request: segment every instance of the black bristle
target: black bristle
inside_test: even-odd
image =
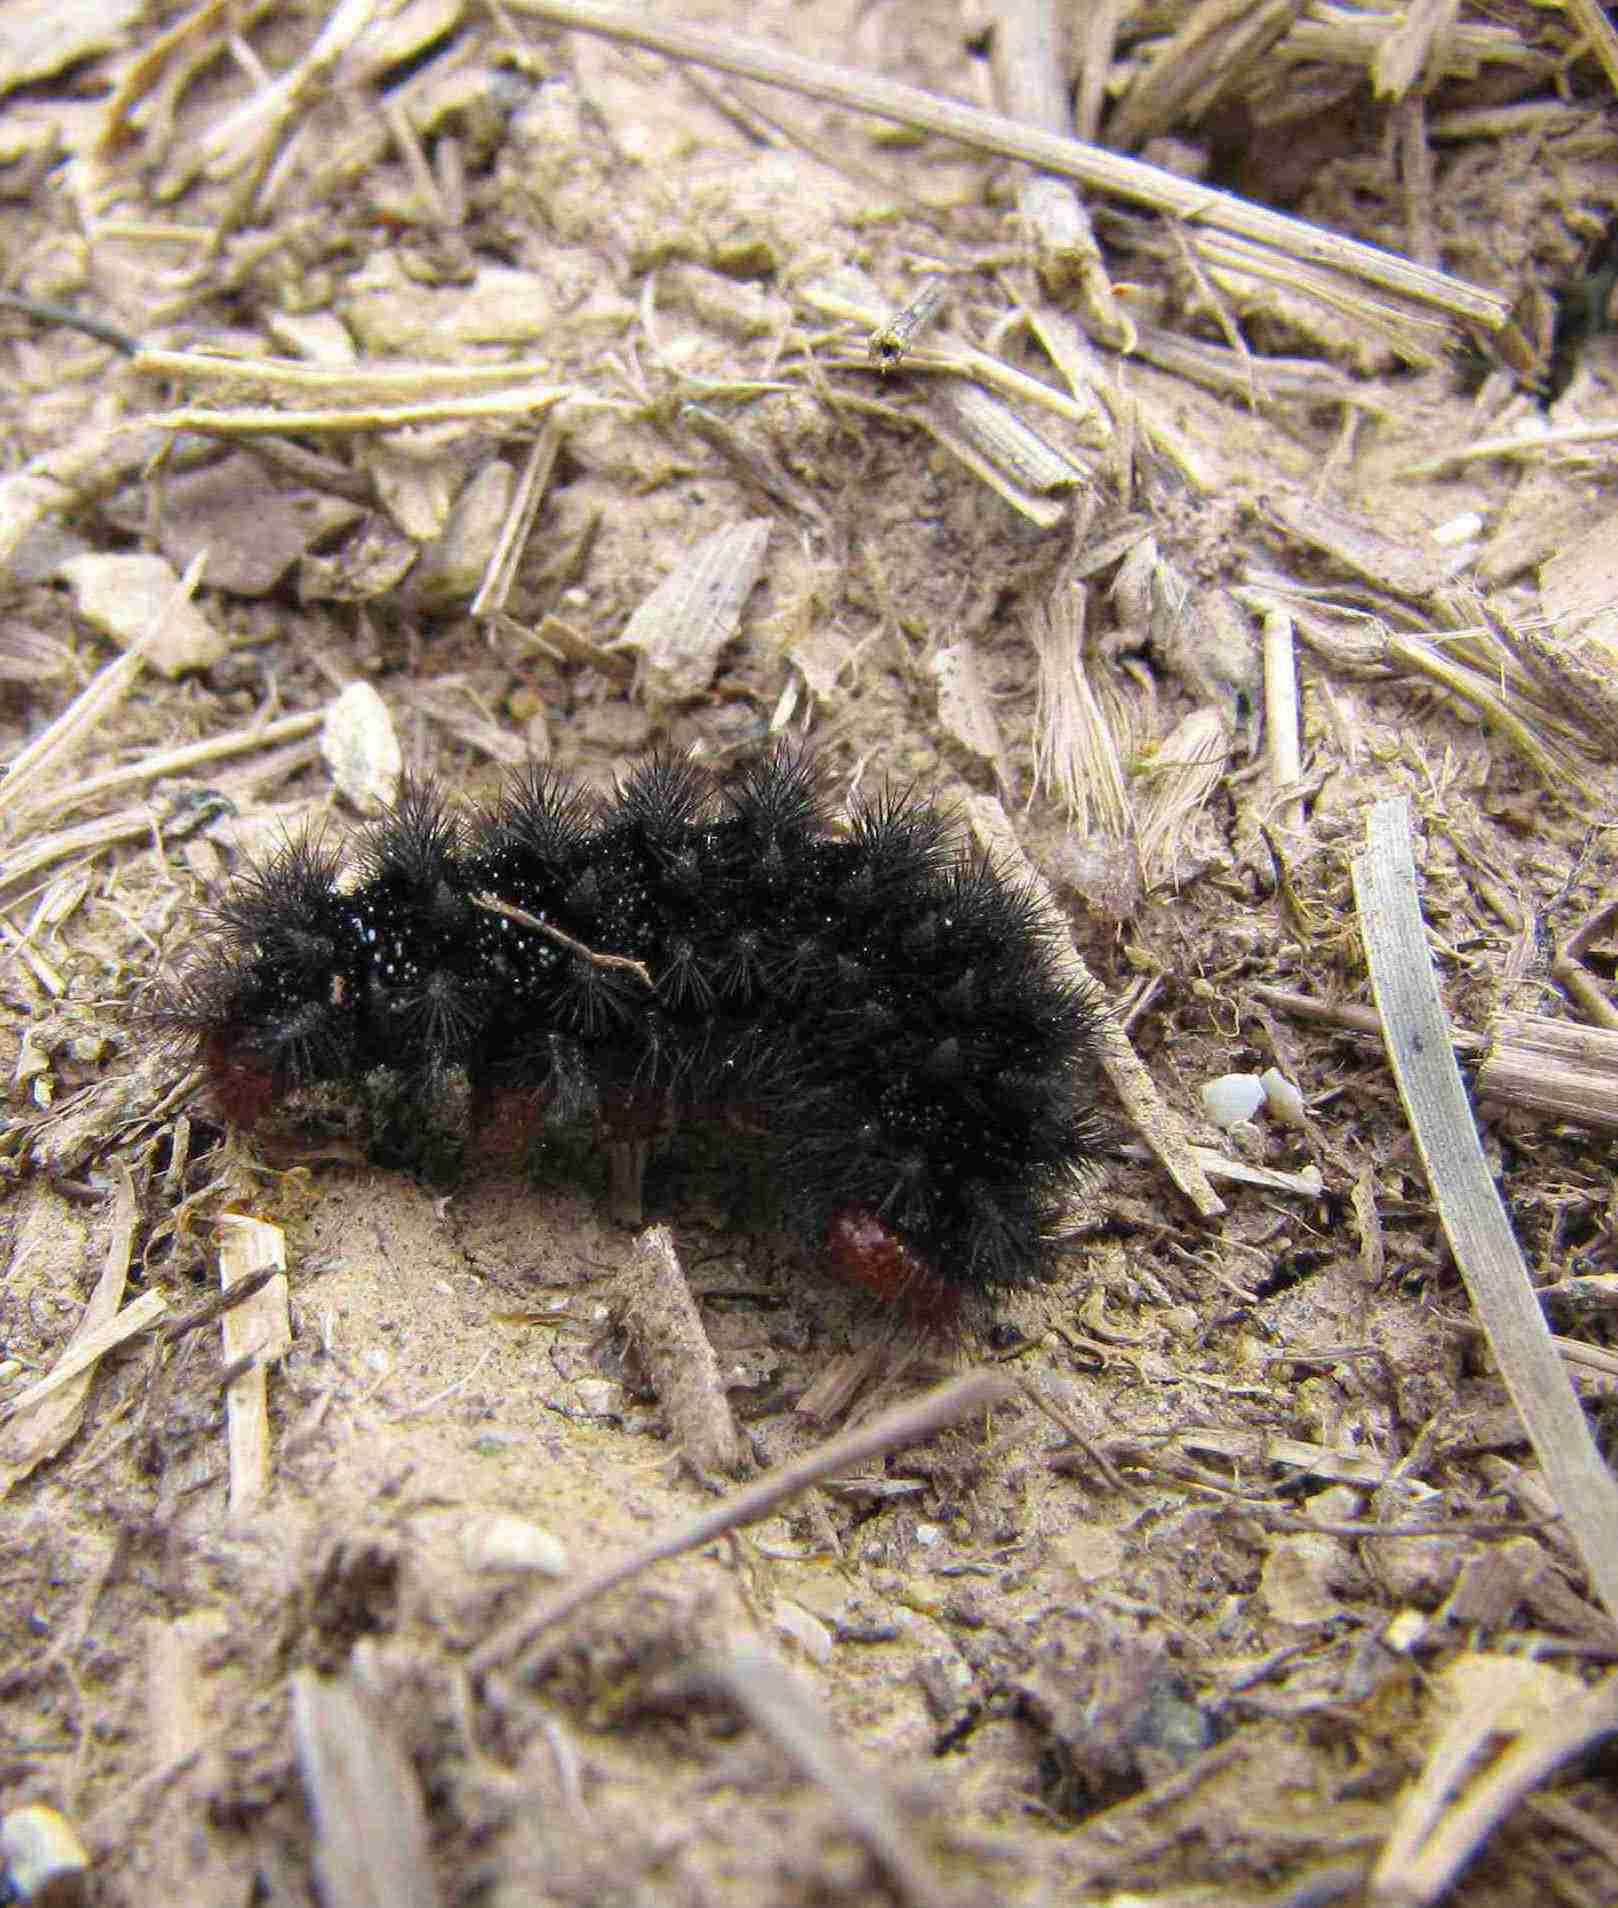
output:
[[[361,843],[361,862],[368,879],[375,881],[397,881],[420,895],[428,895],[458,866],[462,848],[461,829],[436,790],[421,781],[407,780],[393,809],[372,827]]]
[[[740,839],[785,850],[786,843],[798,843],[824,828],[824,795],[810,757],[780,747],[758,764],[745,767],[728,782],[723,792]]]
[[[617,815],[655,851],[675,856],[687,847],[688,832],[697,825],[712,801],[712,783],[699,764],[689,756],[666,749],[657,751],[635,770],[620,791]]]
[[[354,1043],[347,1017],[337,1008],[308,999],[264,1016],[256,1047],[275,1075],[299,1083],[342,1077],[353,1063]]]
[[[647,1005],[647,991],[634,977],[619,969],[602,966],[582,954],[571,957],[555,996],[555,1011],[559,1024],[586,1041],[612,1035],[630,1027]]]
[[[223,939],[245,947],[261,942],[274,943],[278,959],[300,965],[329,965],[331,954],[330,925],[339,859],[315,837],[291,842],[272,862],[248,875],[217,909],[215,918]]]
[[[855,805],[850,820],[850,835],[857,852],[857,865],[876,899],[890,904],[897,889],[910,896],[929,892],[950,871],[957,858],[948,817],[935,808],[915,800],[910,792],[890,788]]]
[[[548,870],[565,867],[598,819],[598,805],[592,794],[566,781],[547,766],[533,765],[512,778],[494,809],[482,818],[477,853],[481,859],[508,856]]]
[[[628,778],[614,804],[601,806],[542,768],[515,780],[494,810],[463,825],[431,786],[415,783],[363,840],[360,883],[344,892],[336,859],[317,839],[290,844],[222,904],[214,937],[172,995],[165,1016],[191,1034],[231,1116],[251,1121],[273,1098],[313,1083],[387,1076],[420,1086],[463,1072],[478,1093],[517,1095],[537,1117],[561,1121],[596,1108],[609,1128],[653,1132],[668,1113],[732,1117],[780,1135],[780,1176],[789,1214],[809,1233],[839,1235],[871,1290],[988,1291],[1042,1274],[1050,1261],[1052,1223],[1102,1132],[1094,1111],[1098,1004],[1062,977],[1052,931],[1034,894],[956,844],[947,817],[905,792],[858,804],[844,833],[831,826],[820,779],[806,758],[781,749],[722,784],[685,756],[658,753]]]

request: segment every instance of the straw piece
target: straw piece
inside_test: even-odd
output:
[[[553,412],[533,444],[508,507],[507,517],[490,555],[483,579],[468,612],[475,621],[490,618],[503,612],[535,519],[547,493],[564,436],[559,416]]]
[[[48,516],[113,491],[146,468],[168,440],[154,425],[139,437],[122,421],[91,427],[67,443],[42,453],[0,479],[0,567],[7,565],[27,535]],[[171,469],[188,467],[215,455],[211,446],[202,445],[179,451]]]
[[[0,891],[36,876],[56,863],[98,853],[109,847],[133,840],[150,840],[164,828],[164,814],[156,807],[144,805],[125,809],[43,837],[25,837],[24,844],[8,857],[0,858]],[[190,819],[193,826],[205,819],[201,811],[193,810]],[[185,832],[177,826],[171,833]]]
[[[1398,23],[1382,37],[1372,62],[1371,74],[1374,90],[1378,96],[1402,99],[1420,79],[1443,69],[1447,39],[1459,10],[1459,0],[1412,0]]]
[[[1146,794],[1135,803],[1139,856],[1147,885],[1175,881],[1179,876],[1183,850],[1191,828],[1225,780],[1231,758],[1231,736],[1221,713],[1211,706],[1193,710],[1162,741],[1145,767],[1152,780]]]
[[[1137,322],[1133,355],[1215,392],[1236,395],[1250,403],[1320,405],[1330,403],[1351,404],[1372,413],[1385,414],[1388,407],[1373,385],[1361,385],[1330,364],[1315,359],[1270,357],[1239,353],[1208,341],[1187,337],[1163,327]]]
[[[1097,143],[1112,69],[1119,26],[1127,10],[1127,0],[1090,0],[1073,21],[1079,67],[1073,102],[1073,126],[1080,140],[1092,144]]]
[[[66,1349],[50,1372],[0,1407],[0,1498],[73,1439],[82,1421],[95,1365],[114,1347],[148,1327],[167,1307],[163,1293],[150,1289],[121,1311],[139,1208],[133,1180],[122,1160],[111,1161],[116,1181],[107,1250],[101,1274]]]
[[[510,0],[511,11],[643,46],[671,57],[717,68],[1009,157],[1192,222],[1238,233],[1298,260],[1310,260],[1495,332],[1510,316],[1509,300],[1486,290],[1141,162],[885,79],[793,54],[740,34],[705,30],[607,0]]]
[[[1308,3],[1303,0],[1200,0],[1172,36],[1161,44],[1148,67],[1124,95],[1108,126],[1109,141],[1120,148],[1137,149],[1153,136],[1196,123],[1263,63],[1272,48],[1290,32]]]
[[[1403,475],[1413,480],[1444,476],[1470,462],[1493,458],[1533,460],[1558,452],[1610,445],[1618,435],[1618,419],[1608,419],[1596,422],[1555,426],[1514,435],[1483,438],[1466,445],[1448,447],[1433,457],[1405,466]]]
[[[246,1516],[257,1507],[268,1490],[270,1438],[267,1405],[266,1363],[284,1355],[291,1343],[284,1232],[278,1227],[242,1214],[221,1214],[220,1283],[223,1291],[271,1266],[281,1268],[250,1299],[222,1314],[223,1357],[228,1368],[252,1361],[233,1377],[226,1390],[230,1483],[229,1507],[232,1517]]]
[[[1604,7],[1596,0],[1564,0],[1564,9],[1588,43],[1601,65],[1614,92],[1618,94],[1618,35]]]
[[[906,1908],[950,1908],[962,1898],[944,1880],[910,1828],[900,1808],[887,1771],[843,1739],[803,1683],[762,1651],[746,1649],[705,1662],[698,1673],[720,1686],[753,1725],[825,1793],[851,1831],[882,1867]]]
[[[1111,1014],[1103,1014],[1097,1027],[1101,1064],[1130,1121],[1193,1209],[1205,1220],[1221,1216],[1226,1209],[1199,1162],[1180,1115],[1163,1100],[1152,1077],[1135,1052],[1122,1025]],[[1051,924],[1059,963],[1078,987],[1098,996],[1102,990],[1073,946],[1069,932],[1048,885],[1027,857],[998,799],[970,794],[963,803],[971,831],[1005,874],[1021,881],[1034,893]]]
[[[655,1225],[639,1235],[615,1284],[615,1298],[622,1311],[624,1324],[663,1410],[671,1438],[701,1475],[736,1474],[743,1466],[744,1449],[726,1398],[724,1380],[669,1227]]]
[[[1386,1050],[1452,1252],[1567,1528],[1609,1613],[1618,1613],[1618,1485],[1596,1449],[1587,1420],[1554,1346],[1488,1166],[1454,1055],[1421,918],[1407,801],[1396,799],[1377,803],[1368,822],[1367,847],[1352,868],[1356,905]]]
[[[1325,1191],[1324,1181],[1317,1168],[1311,1166],[1297,1173],[1254,1165],[1201,1145],[1193,1145],[1190,1152],[1211,1182],[1220,1181],[1251,1186],[1308,1199],[1320,1199]]]
[[[1474,1712],[1441,1738],[1412,1800],[1426,1806],[1420,1814],[1413,1811],[1396,1826],[1370,1879],[1370,1899],[1384,1908],[1422,1908],[1446,1896],[1460,1871],[1475,1857],[1488,1835],[1533,1789],[1564,1765],[1618,1731],[1618,1676],[1612,1675],[1579,1694],[1569,1678],[1562,1700],[1545,1702],[1537,1716],[1526,1718],[1516,1689],[1507,1684],[1490,1711],[1486,1693]],[[1503,1734],[1516,1737],[1460,1802],[1443,1809],[1448,1790],[1483,1756],[1495,1752]],[[1502,1674],[1516,1683],[1544,1666],[1511,1660],[1501,1665]]]
[[[24,795],[54,771],[60,773],[68,758],[125,699],[145,667],[147,653],[159,639],[170,611],[190,601],[202,577],[207,555],[198,553],[179,580],[168,605],[137,644],[100,672],[66,710],[15,757],[0,787],[0,817],[19,806]]]
[[[1054,530],[1067,516],[1066,506],[1057,499],[1057,493],[1078,488],[1083,482],[1082,473],[1017,415],[978,385],[952,383],[936,395],[924,414],[910,414],[967,469],[1041,530]]]
[[[329,1681],[303,1669],[292,1678],[292,1725],[298,1765],[315,1825],[314,1864],[326,1908],[437,1908],[442,1899],[434,1875],[425,1811],[415,1771],[393,1728],[385,1726],[375,1703],[351,1675]]]
[[[47,1376],[14,1397],[0,1411],[0,1423],[8,1424],[90,1371],[108,1352],[154,1323],[167,1310],[167,1300],[160,1291],[148,1291],[101,1324],[75,1336],[59,1362]]]
[[[208,1720],[208,1661],[229,1633],[229,1620],[221,1609],[205,1608],[174,1619],[153,1616],[145,1623],[145,1761],[159,1767],[193,1757],[197,1770],[192,1794],[199,1797],[216,1791],[229,1780],[228,1764]],[[173,1864],[166,1872],[185,1874],[194,1901],[225,1905],[242,1899],[242,1882],[233,1883],[233,1866],[226,1832],[200,1808],[172,1810],[146,1826],[158,1859]]]
[[[1034,268],[1044,290],[1055,300],[1071,292],[1091,332],[1125,351],[1133,342],[1132,320],[1119,308],[1087,210],[1071,184],[1036,172],[1023,176],[1018,185],[1019,215],[1033,247]],[[1064,138],[1073,131],[1062,52],[1064,35],[1055,0],[996,0],[991,65],[999,104],[1008,119],[1023,122]]]
[[[1535,1014],[1507,1011],[1497,1015],[1489,1027],[1490,1043],[1476,1082],[1479,1098],[1497,1098],[1552,1119],[1569,1119],[1610,1131],[1618,1129],[1618,1033],[1599,1027],[1585,1027]]]
[[[1065,807],[1075,836],[1100,834],[1119,842],[1130,837],[1132,810],[1119,742],[1097,697],[1087,669],[1084,651],[1085,586],[1070,582],[1058,589],[1035,619],[1033,638],[1037,664],[1034,786],[1037,793],[1043,786]]]
[[[253,752],[305,736],[319,728],[325,718],[322,711],[308,711],[261,722],[200,742],[150,754],[132,763],[42,793],[21,803],[21,813],[33,817],[58,814],[130,788],[139,787],[241,754]]]
[[[493,393],[436,400],[406,401],[394,404],[312,410],[240,409],[183,406],[168,412],[130,419],[123,428],[134,432],[156,428],[171,433],[196,431],[227,437],[279,434],[389,431],[408,425],[537,417],[582,394],[574,386],[528,384]],[[603,399],[594,402],[605,409],[611,401]]]
[[[553,367],[543,360],[458,364],[378,361],[347,364],[324,364],[278,357],[238,357],[198,350],[174,350],[143,347],[131,361],[132,371],[196,386],[222,385],[239,394],[330,393],[351,403],[364,399],[379,404],[470,394],[543,381]]]
[[[1261,514],[1282,534],[1324,555],[1377,586],[1420,601],[1432,594],[1445,580],[1445,565],[1436,554],[1406,540],[1394,538],[1359,516],[1316,499],[1302,491],[1277,488],[1266,493],[1259,506]]]

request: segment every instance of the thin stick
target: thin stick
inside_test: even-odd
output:
[[[1381,1037],[1382,1026],[1375,1009],[1355,1003],[1339,1003],[1255,982],[1247,989],[1252,998],[1300,1020],[1373,1037]],[[1459,1052],[1475,1052],[1488,1044],[1484,1037],[1459,1029],[1450,1032],[1451,1045]]]
[[[559,928],[524,909],[489,892],[482,892],[469,897],[475,905],[527,929],[537,932],[596,967],[630,972],[652,992],[656,992],[656,984],[644,962],[629,957],[597,952]]]
[[[1537,458],[1558,450],[1610,444],[1618,435],[1618,420],[1608,419],[1598,422],[1561,426],[1531,435],[1487,438],[1445,450],[1436,456],[1405,467],[1401,474],[1412,479],[1442,476],[1468,462],[1491,458]]]
[[[503,611],[527,540],[547,490],[563,438],[559,417],[553,413],[532,445],[529,456],[515,488],[507,516],[488,561],[483,580],[468,612],[474,621],[488,619]]]
[[[233,1285],[210,1297],[165,1325],[161,1333],[162,1343],[170,1344],[194,1331],[205,1327],[253,1297],[285,1269],[272,1261],[239,1280]]]
[[[497,1348],[491,1343],[469,1371],[420,1402],[394,1412],[389,1422],[397,1424],[425,1415],[447,1402],[474,1383]]]
[[[16,310],[43,324],[53,324],[78,331],[111,346],[130,357],[137,356],[141,348],[138,340],[115,326],[66,306],[31,299],[9,290],[0,290],[0,305]]]
[[[689,60],[1018,160],[1181,219],[1238,233],[1295,258],[1314,261],[1496,332],[1509,318],[1509,301],[1479,287],[1129,158],[886,79],[794,54],[740,34],[705,30],[607,0],[510,0],[510,10],[645,47],[675,59]]]
[[[55,1367],[46,1375],[0,1407],[0,1425],[8,1422],[28,1411],[97,1364],[110,1351],[154,1322],[167,1309],[167,1300],[161,1292],[151,1288],[104,1322],[74,1339]]]
[[[300,411],[259,408],[230,410],[210,407],[182,407],[172,411],[129,419],[122,428],[133,431],[155,428],[169,432],[197,431],[226,437],[277,434],[389,431],[408,425],[469,420],[537,417],[581,393],[573,386],[529,385],[488,394],[359,408],[338,408]],[[605,408],[613,401],[599,398],[592,401]]]
[[[131,367],[137,373],[198,385],[224,385],[236,391],[331,393],[353,402],[363,397],[378,402],[477,392],[543,381],[553,367],[544,361],[457,365],[427,362],[333,365],[276,357],[240,358],[209,351],[160,349],[140,348]]]
[[[127,841],[161,839],[162,825],[150,806],[125,808],[37,839],[24,836],[23,843],[10,857],[0,858],[0,891],[5,891],[62,861],[93,854]]]
[[[150,754],[140,760],[22,801],[21,813],[31,816],[54,815],[114,793],[241,754],[305,736],[319,729],[325,719],[323,710],[286,715],[192,744]]]
[[[1280,606],[1268,611],[1263,620],[1263,652],[1265,695],[1265,726],[1272,790],[1278,796],[1297,785],[1301,776],[1298,691],[1293,624],[1290,614]],[[1283,796],[1277,818],[1287,830],[1299,830],[1303,824],[1303,803],[1297,796]]]
[[[843,1740],[805,1686],[776,1659],[758,1650],[742,1650],[731,1656],[709,1659],[703,1666],[706,1680],[717,1684],[751,1723],[825,1793],[851,1830],[886,1871],[902,1900],[913,1908],[946,1908],[958,1899],[934,1867],[898,1807],[887,1774]]]
[[[191,599],[203,575],[207,552],[201,551],[193,559],[150,628],[133,647],[103,669],[65,711],[13,759],[0,790],[0,816],[17,808],[24,793],[39,782],[52,767],[85,738],[124,700],[145,667],[145,659],[172,614]]]
[[[1566,1364],[1618,1378],[1618,1354],[1560,1334],[1552,1334],[1551,1341]],[[1450,1328],[1477,1337],[1486,1337],[1482,1327],[1472,1320],[1444,1318],[1441,1322]]]
[[[468,1660],[470,1674],[481,1677],[522,1652],[550,1627],[658,1563],[683,1554],[767,1516],[782,1503],[843,1470],[923,1440],[978,1411],[985,1410],[1015,1394],[1015,1383],[998,1372],[977,1370],[898,1407],[788,1463],[708,1510],[525,1611],[479,1647]]]

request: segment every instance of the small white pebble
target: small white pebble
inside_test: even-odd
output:
[[[1411,1609],[1405,1609],[1396,1613],[1386,1626],[1381,1640],[1389,1650],[1408,1655],[1424,1641],[1430,1627],[1428,1619],[1419,1612]]]
[[[530,1572],[558,1578],[566,1575],[570,1568],[569,1554],[560,1539],[545,1528],[510,1513],[495,1513],[473,1519],[461,1533],[462,1557],[468,1569],[480,1573],[507,1571]]]
[[[1269,1113],[1280,1123],[1292,1126],[1303,1126],[1306,1116],[1305,1104],[1299,1088],[1276,1068],[1270,1068],[1260,1077]]]
[[[1223,1130],[1251,1117],[1264,1102],[1266,1097],[1264,1084],[1257,1075],[1231,1073],[1206,1082],[1199,1092],[1205,1111],[1213,1124]]]
[[[49,1903],[54,1908],[71,1908],[84,1900],[91,1860],[71,1822],[49,1805],[33,1804],[6,1813],[0,1820],[0,1881],[7,1883],[6,1901]]]
[[[579,1381],[575,1387],[575,1396],[580,1407],[586,1411],[597,1414],[611,1414],[620,1411],[623,1403],[622,1388],[612,1381],[601,1379],[585,1379]]]
[[[942,1540],[944,1534],[942,1528],[933,1523],[918,1523],[915,1529],[915,1539],[918,1545],[928,1548],[936,1547]]]
[[[833,1637],[826,1625],[804,1607],[788,1599],[778,1602],[774,1615],[775,1628],[782,1636],[798,1648],[807,1659],[820,1667],[829,1664],[833,1649]]]
[[[1460,514],[1435,527],[1430,534],[1433,542],[1446,547],[1461,544],[1478,536],[1482,532],[1484,521],[1482,514],[1476,511],[1468,511]]]

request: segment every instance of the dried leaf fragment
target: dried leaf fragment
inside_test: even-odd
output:
[[[79,614],[127,651],[144,642],[143,659],[169,678],[212,667],[228,653],[229,644],[193,602],[179,599],[182,580],[164,557],[138,553],[89,553],[68,559],[61,571],[73,592]]]
[[[281,489],[266,483],[263,463],[244,451],[202,468],[169,476],[164,483],[157,535],[164,556],[177,567],[189,564],[202,550],[207,552],[206,582],[210,588],[253,598],[274,589],[291,565],[315,544],[358,519],[363,511],[352,502],[308,489]],[[121,495],[107,511],[112,520],[134,533],[142,532],[150,510],[148,486],[140,483]]]
[[[636,609],[625,629],[610,647],[638,651],[642,696],[653,708],[692,699],[706,691],[716,672],[721,652],[737,633],[744,604],[761,575],[770,528],[769,519],[757,518],[723,528],[701,541]]]
[[[362,814],[376,815],[391,807],[397,798],[403,771],[402,752],[388,707],[372,685],[357,681],[344,689],[327,710],[321,737],[321,752],[339,792]]]
[[[939,649],[931,660],[930,671],[936,683],[939,723],[958,745],[992,765],[1003,786],[1007,779],[1002,737],[978,663],[976,653],[968,642]]]

